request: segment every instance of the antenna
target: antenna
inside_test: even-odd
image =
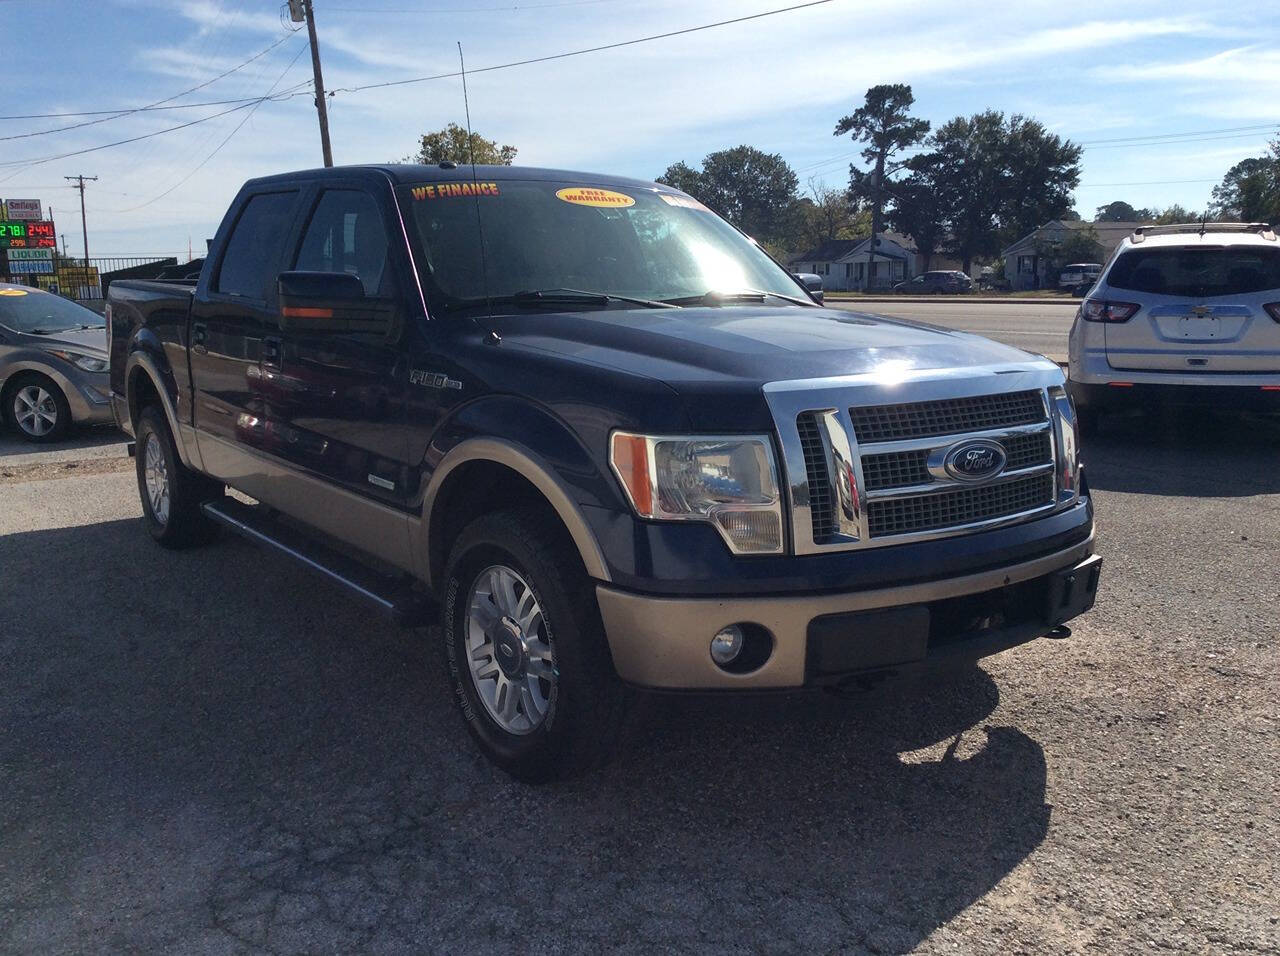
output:
[[[472,175],[473,187],[477,186],[478,180],[474,158],[474,138],[471,127],[465,65],[461,43],[457,41],[464,98],[464,106],[468,138],[467,142],[468,156]],[[487,310],[492,314],[492,305],[489,288],[485,245],[479,197],[479,191],[476,187],[473,191],[473,200],[476,214],[483,284]],[[489,330],[490,337],[495,343],[501,340],[493,330]]]

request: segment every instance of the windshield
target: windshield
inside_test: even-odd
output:
[[[630,299],[634,302],[581,298],[580,305],[630,307],[747,290],[807,300],[806,291],[756,245],[701,204],[685,196],[644,188],[600,187],[561,182],[503,180],[498,182],[427,183],[402,189],[401,195],[424,268],[424,277],[433,308],[451,310],[484,305],[488,300],[502,306],[521,293],[550,292],[587,292]],[[785,304],[771,297],[770,304]]]
[[[1114,288],[1147,293],[1200,298],[1231,295],[1246,295],[1280,288],[1280,249],[1253,247],[1203,247],[1199,248],[1159,248],[1127,251],[1118,258],[1106,280],[1107,284]]]
[[[36,290],[10,287],[0,289],[0,324],[18,332],[42,334],[84,328],[105,328],[105,319],[95,312],[57,295]]]

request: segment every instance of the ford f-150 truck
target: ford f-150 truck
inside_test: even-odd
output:
[[[817,305],[809,290],[752,241],[689,195],[652,183],[569,171],[444,165],[331,168],[255,179],[243,186],[221,224],[195,287],[133,280],[112,283],[107,306],[113,411],[134,442],[145,527],[162,546],[194,546],[228,527],[301,562],[409,624],[438,623],[454,697],[471,734],[491,759],[518,778],[537,781],[575,773],[606,756],[633,690],[742,691],[819,687],[946,660],[971,660],[1052,633],[1093,605],[1100,567],[1071,401],[1054,362],[971,335]]]

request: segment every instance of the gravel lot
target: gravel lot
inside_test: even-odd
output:
[[[619,950],[926,952],[1280,951],[1280,676],[1276,611],[1280,599],[1280,423],[1209,416],[1116,422],[1086,449],[1106,564],[1099,604],[1067,641],[1041,641],[933,681],[893,682],[848,700],[822,695],[744,699],[646,698],[610,768],[574,783],[530,790],[493,771],[473,750],[449,701],[442,665],[421,631],[396,631],[305,572],[232,538],[200,552],[164,553],[144,535],[130,472],[7,478],[0,482],[0,801],[0,950],[18,952],[294,953]]]

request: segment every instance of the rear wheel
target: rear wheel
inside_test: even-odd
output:
[[[540,782],[570,777],[605,761],[620,729],[627,693],[614,670],[591,583],[563,529],[551,518],[523,512],[508,512],[480,517],[462,532],[450,555],[443,620],[443,636],[453,695],[472,735],[487,757],[518,780]]]
[[[68,402],[60,388],[49,377],[36,373],[26,373],[14,377],[5,390],[4,405],[5,416],[25,441],[44,443],[57,441],[64,437],[71,425],[71,414]]]
[[[200,505],[223,495],[224,485],[183,467],[166,419],[160,408],[151,404],[140,412],[136,427],[136,472],[145,525],[152,537],[163,546],[173,548],[190,547],[206,543],[216,537],[218,526],[203,514]]]

